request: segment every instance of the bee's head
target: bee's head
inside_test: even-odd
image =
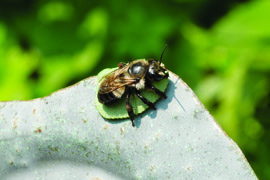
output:
[[[157,60],[151,60],[147,61],[149,62],[149,67],[148,71],[147,76],[151,81],[159,81],[163,79],[168,78],[169,74],[163,63],[159,63],[161,62]]]
[[[169,74],[166,68],[162,62],[161,64],[162,57],[165,50],[167,46],[166,44],[163,50],[161,55],[160,60],[148,60],[149,64],[148,75],[147,73],[148,78],[152,81],[159,81],[163,79],[168,78]]]

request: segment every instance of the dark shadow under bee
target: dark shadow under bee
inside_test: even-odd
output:
[[[135,117],[132,105],[131,106],[130,99],[133,91],[137,97],[144,103],[152,109],[156,109],[153,103],[141,95],[140,90],[144,89],[148,89],[153,91],[157,94],[165,98],[166,98],[166,95],[152,84],[152,82],[159,81],[163,79],[168,78],[169,75],[167,70],[161,62],[162,56],[166,47],[165,47],[162,53],[160,60],[154,60],[156,59],[148,60],[138,60],[132,61],[127,64],[123,63],[119,63],[118,69],[107,75],[103,78],[99,87],[98,94],[98,98],[99,102],[103,104],[108,105],[112,104],[119,99],[126,93],[126,109],[133,126],[135,126],[134,121],[134,117]]]

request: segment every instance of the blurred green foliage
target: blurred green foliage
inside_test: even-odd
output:
[[[96,74],[104,68],[115,67],[118,62],[142,58],[159,58],[163,47],[166,43],[170,46],[166,51],[163,58],[167,68],[179,75],[196,93],[207,108],[225,130],[238,144],[243,151],[258,177],[262,179],[270,179],[270,123],[270,0],[225,0],[221,1],[211,0],[172,0],[164,1],[144,0],[132,1],[118,0],[112,1],[60,0],[56,1],[42,0],[1,0],[0,5],[0,101],[25,100],[45,96],[59,89],[75,83],[85,78]]]

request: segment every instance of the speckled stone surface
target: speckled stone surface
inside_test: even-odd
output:
[[[96,91],[96,77],[91,77],[72,86],[56,92],[48,97],[26,101],[0,102],[0,179],[14,180],[29,179],[65,179],[110,180],[137,180],[198,179],[202,180],[217,179],[236,180],[240,179],[251,180],[257,180],[256,176],[237,145],[227,136],[191,90],[180,78],[171,73],[166,93],[169,98],[160,100],[156,103],[157,111],[150,109],[135,118],[136,128],[132,127],[129,120],[108,121],[103,119],[96,110],[94,103]]]

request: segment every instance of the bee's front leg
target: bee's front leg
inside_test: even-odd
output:
[[[156,110],[156,109],[153,103],[151,102],[147,99],[141,95],[139,90],[135,89],[135,93],[140,100],[145,104],[152,108],[152,109]]]
[[[132,106],[130,103],[130,98],[132,93],[132,89],[130,88],[128,88],[128,91],[126,99],[126,109],[130,118],[130,119],[132,123],[133,128],[135,126],[134,121],[134,115],[135,117],[134,112]]]
[[[154,90],[156,94],[157,94],[165,98],[166,100],[167,97],[165,93],[161,91],[149,82],[146,82],[146,88],[151,89],[149,90]]]

